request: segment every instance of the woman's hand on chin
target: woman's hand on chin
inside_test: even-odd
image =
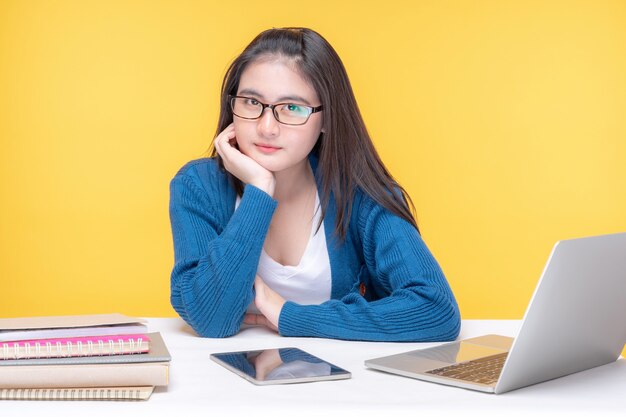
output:
[[[276,181],[273,173],[264,168],[251,158],[247,156],[237,149],[234,125],[231,123],[215,138],[214,143],[215,149],[222,159],[226,170],[246,184],[250,184],[262,190],[273,197]]]

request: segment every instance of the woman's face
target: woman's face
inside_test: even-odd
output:
[[[317,141],[322,128],[322,112],[312,113],[305,124],[293,126],[279,123],[275,118],[271,109],[266,108],[259,119],[251,120],[233,117],[235,132],[240,151],[254,160],[269,171],[278,172],[303,164]],[[237,96],[249,97],[266,104],[291,103],[316,107],[321,104],[316,92],[310,84],[306,81],[284,60],[275,59],[271,60],[261,60],[250,63],[241,75]]]

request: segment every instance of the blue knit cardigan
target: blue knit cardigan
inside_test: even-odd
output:
[[[331,194],[324,225],[332,275],[331,300],[318,305],[301,305],[287,301],[281,310],[278,327],[280,335],[375,341],[439,341],[456,339],[460,330],[460,314],[454,297],[441,269],[414,227],[381,206],[362,192],[356,192],[346,239],[340,240],[334,233],[336,204]],[[171,276],[171,304],[180,316],[200,335],[206,337],[228,337],[239,332],[247,308],[254,298],[253,283],[263,245],[277,202],[264,192],[251,185],[246,185],[239,207],[235,212],[236,193],[224,171],[219,168],[216,160],[206,158],[190,162],[180,169],[170,184],[170,214],[174,245],[175,262]],[[316,173],[317,158],[309,157],[310,165]]]

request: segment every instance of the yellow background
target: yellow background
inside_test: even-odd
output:
[[[61,1],[0,1],[0,316],[117,312],[145,316],[175,316],[169,304],[169,276],[173,261],[168,211],[168,181],[185,162],[205,155],[216,126],[219,87],[227,65],[257,33],[269,27],[308,26],[319,31],[333,44],[346,65],[366,123],[387,166],[414,198],[422,234],[441,264],[458,299],[463,318],[521,318],[553,244],[559,239],[626,231],[626,1],[422,1],[346,2],[319,0],[309,2]]]

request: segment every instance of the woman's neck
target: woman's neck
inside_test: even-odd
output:
[[[275,172],[276,184],[273,198],[278,201],[286,201],[294,199],[303,194],[308,194],[313,186],[315,188],[315,181],[313,173],[307,158],[302,163],[283,171]]]

